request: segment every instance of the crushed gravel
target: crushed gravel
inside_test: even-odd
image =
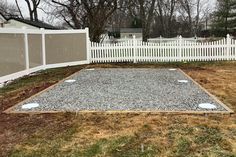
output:
[[[104,69],[82,70],[67,80],[77,80],[74,82],[62,82],[58,84],[53,88],[16,106],[13,110],[18,111],[122,111],[190,111],[228,111],[205,92],[178,70],[175,71],[167,69],[115,69]],[[211,110],[200,108],[198,105],[203,103],[208,103],[216,105],[216,109],[209,109]],[[28,103],[38,103],[40,107],[29,109],[22,109],[22,106]],[[187,80],[187,83],[181,83],[177,80]]]

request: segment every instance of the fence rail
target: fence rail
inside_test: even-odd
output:
[[[227,37],[219,41],[209,42],[195,42],[183,40],[181,35],[178,40],[168,42],[158,43],[147,42],[143,42],[134,38],[134,39],[119,43],[112,44],[104,43],[95,43],[91,42],[91,62],[95,63],[112,62],[135,62],[133,63],[140,62],[171,62],[194,61],[207,61],[230,60],[236,60],[236,41],[232,39],[227,34]]]
[[[148,42],[159,43],[163,42],[167,42],[179,40],[180,36],[179,36],[172,38],[164,38],[161,36],[157,38],[152,38],[148,39]],[[182,38],[183,41],[189,41],[193,42],[202,41],[206,40],[206,38],[197,37],[193,37],[191,38]]]
[[[118,39],[113,37],[108,37],[108,35],[103,35],[102,34],[100,43],[116,43],[125,42],[129,40],[131,40],[133,39],[129,37],[121,38]],[[148,42],[153,43],[161,43],[174,41],[179,40],[179,36],[172,38],[165,38],[161,36],[160,37],[154,38],[150,38],[149,37]],[[188,38],[182,38],[182,40],[186,41],[197,42],[202,41],[206,41],[207,39],[208,38],[196,37],[192,37]],[[142,41],[142,38],[136,38],[136,40]]]

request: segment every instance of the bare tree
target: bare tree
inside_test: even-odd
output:
[[[139,12],[140,17],[142,21],[143,37],[143,41],[147,41],[147,40],[150,36],[150,31],[151,25],[154,15],[154,10],[156,2],[156,0],[137,0],[138,4]]]
[[[110,19],[109,17],[108,25],[109,25],[113,28],[130,27],[132,27],[132,23],[137,16],[138,16],[136,11],[135,13],[135,6],[133,1],[119,0],[118,1],[118,5],[116,10],[112,15]]]
[[[206,16],[208,15],[210,10],[209,7],[209,3],[206,2],[208,1],[200,0],[196,0],[195,5],[195,13],[196,11],[194,22],[194,33],[195,35],[199,35],[201,28],[201,22],[205,21]]]
[[[80,1],[81,0],[68,0],[61,2],[63,1],[57,0],[52,0],[51,2],[57,5],[53,7],[56,9],[57,16],[63,18],[63,19],[70,27],[75,28],[83,28],[87,26],[89,27],[90,31],[90,37],[92,41],[99,42],[101,34],[103,33],[106,25],[109,18],[116,10],[118,5],[117,4],[117,0],[92,0],[88,1],[84,0]]]
[[[68,0],[64,2],[58,1],[60,0],[52,0],[50,4],[50,2],[47,4],[51,5],[54,8],[53,11],[52,11],[55,16],[62,19],[69,27],[76,29],[82,28],[84,25],[84,20],[81,19],[86,18],[83,16],[87,16],[84,13],[84,9],[82,8],[82,4],[80,1],[76,0]],[[54,4],[57,4],[53,6],[52,5]]]
[[[106,27],[118,27],[118,28],[123,26],[132,27],[132,21],[138,20],[139,24],[138,26],[141,26],[143,30],[143,40],[147,41],[151,34],[157,31],[161,32],[164,36],[170,37],[178,33],[182,33],[187,36],[192,36],[200,32],[203,18],[205,13],[205,5],[203,5],[206,0],[131,0],[127,1],[123,0],[89,0],[91,1],[83,0],[44,0],[50,8],[51,15],[54,15],[55,19],[60,20],[57,22],[63,21],[63,25],[71,28],[78,29],[89,27],[90,29],[90,36],[91,40],[97,42],[100,40],[100,36],[104,31]],[[152,31],[153,25],[158,25],[157,29]]]
[[[41,0],[24,0],[26,4],[28,9],[29,15],[31,21],[38,21],[38,10]],[[15,0],[15,2],[21,15],[22,15],[21,12],[21,10],[18,4],[18,0]]]
[[[165,36],[170,37],[172,33],[173,29],[173,17],[175,12],[176,4],[177,3],[176,0],[157,0],[157,6],[155,12],[156,18],[157,16],[161,25],[161,29],[160,32],[164,33],[161,35]]]
[[[16,6],[12,4],[5,1],[0,1],[0,13],[4,16],[8,18],[15,17],[21,17],[23,18],[22,14],[20,12]]]
[[[100,41],[100,36],[104,31],[105,26],[109,17],[114,13],[117,8],[117,0],[99,0],[98,2],[94,1],[82,1],[88,17],[88,24],[90,29],[92,41]]]
[[[197,35],[200,33],[202,26],[202,21],[203,23],[206,17],[207,19],[208,13],[209,15],[211,11],[209,6],[211,3],[207,0],[179,0],[180,8],[179,7],[179,12],[182,16],[184,20],[188,27],[188,32],[189,36]]]
[[[182,15],[185,16],[183,15],[187,15],[187,19],[186,17],[188,24],[188,26],[189,36],[193,36],[193,17],[192,19],[193,12],[194,0],[179,0],[180,5],[180,9],[183,9]]]
[[[194,30],[194,34],[198,34],[199,26],[200,19],[200,15],[201,9],[200,11],[201,7],[201,0],[196,0],[196,12],[195,21]]]
[[[21,18],[24,19],[23,15],[20,8],[17,0],[15,0],[16,5]]]

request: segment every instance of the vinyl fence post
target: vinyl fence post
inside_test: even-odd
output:
[[[86,51],[87,55],[87,61],[89,65],[91,62],[91,44],[89,34],[89,28],[85,28],[86,34],[86,41],[87,53]]]
[[[135,35],[133,37],[133,52],[134,56],[133,57],[134,63],[137,63],[137,57],[136,59],[137,53],[137,41]]]
[[[22,28],[24,31],[24,39],[25,53],[25,62],[27,73],[29,73],[29,67],[30,69],[29,64],[29,53],[28,38],[28,34],[26,28],[27,27],[22,27]]]
[[[231,59],[230,58],[230,51],[231,41],[230,36],[231,35],[227,34],[227,41],[226,39],[227,43],[227,60]]]
[[[182,55],[182,43],[183,45],[182,40],[182,36],[180,34],[179,38],[178,42],[179,40],[179,45],[178,43],[179,47],[179,61],[182,61],[183,60]]]
[[[39,29],[41,30],[42,36],[42,57],[43,67],[45,70],[46,66],[46,54],[45,41],[45,29],[43,28]]]

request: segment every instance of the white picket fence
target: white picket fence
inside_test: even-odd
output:
[[[163,42],[167,42],[179,40],[179,36],[178,36],[174,38],[165,38],[161,36],[157,38],[152,38],[148,39],[148,42],[159,43]],[[206,38],[197,37],[193,37],[191,38],[182,38],[182,40],[187,41],[193,42],[202,41],[206,40]]]
[[[154,43],[152,42],[143,42],[139,40],[133,39],[126,41],[112,44],[108,43],[97,43],[91,42],[91,48],[90,46],[91,51],[90,62],[94,63],[115,62],[135,62],[133,63],[142,62],[171,62],[194,61],[207,61],[230,60],[236,60],[236,41],[232,39],[228,34],[227,37],[219,41],[209,42],[194,42],[183,40],[181,35],[178,40],[167,42]]]
[[[104,34],[102,36],[101,34],[101,39],[100,43],[114,43],[125,42],[132,39],[132,38],[127,37],[118,39],[113,37],[109,37],[108,35]],[[160,37],[154,38],[150,38],[149,37],[148,42],[156,43],[167,42],[179,40],[179,36],[172,38],[165,38],[161,36]],[[196,37],[192,37],[188,38],[182,38],[182,40],[187,41],[195,42],[199,41],[203,41],[207,39],[206,38]],[[142,38],[136,38],[136,40],[142,41]]]

